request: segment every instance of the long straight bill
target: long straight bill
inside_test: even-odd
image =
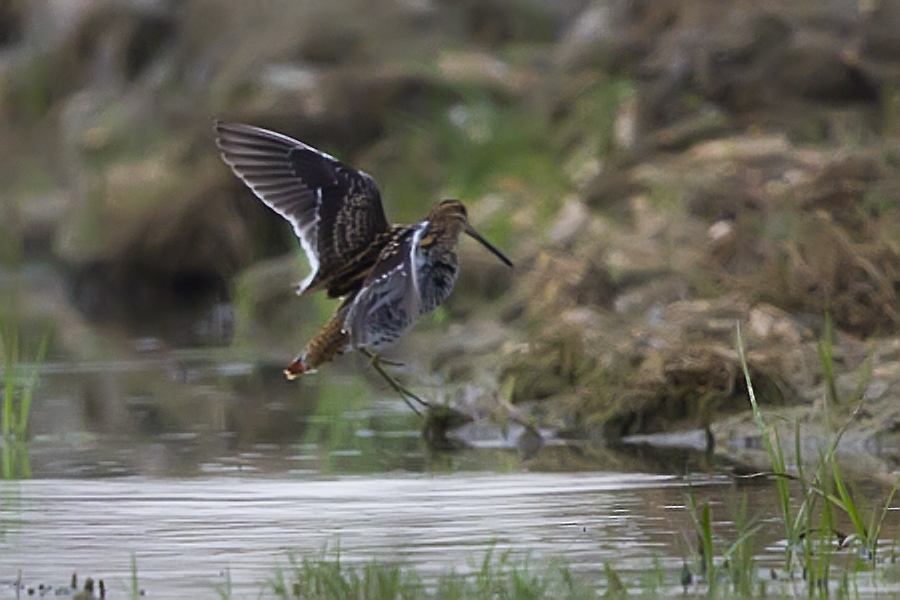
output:
[[[479,234],[472,226],[467,224],[464,232],[479,242],[496,256],[509,267],[513,266],[512,262],[502,253]]]

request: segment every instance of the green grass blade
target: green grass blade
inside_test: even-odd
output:
[[[786,533],[789,538],[793,538],[794,532],[791,525],[793,521],[790,517],[791,513],[791,502],[789,480],[783,477],[779,477],[776,482],[779,493],[779,499],[786,528]],[[775,439],[773,467],[776,473],[787,474],[786,462],[778,431],[774,428],[773,433]]]
[[[836,385],[833,367],[833,325],[830,313],[826,311],[825,316],[825,322],[824,339],[820,339],[817,344],[818,355],[823,369],[823,375],[830,402],[836,405],[840,404],[840,399],[838,395]]]
[[[6,319],[0,317],[0,351],[3,355],[4,381],[4,393],[2,411],[2,436],[6,439],[10,438],[12,431],[14,408],[15,389],[17,376],[18,350],[17,332]]]
[[[230,572],[230,568],[225,568],[225,580],[215,586],[216,592],[221,600],[231,600],[232,596],[232,584]]]
[[[139,600],[142,594],[141,593],[138,580],[138,573],[137,569],[136,556],[132,551],[130,564],[131,586],[129,591],[132,598],[132,600]]]
[[[604,561],[604,571],[607,581],[607,588],[603,598],[622,598],[627,597],[627,588],[616,571],[612,567],[608,561]]]
[[[863,363],[859,369],[855,387],[850,398],[851,403],[862,401],[866,390],[871,382],[874,370],[874,347],[870,346],[867,356]]]
[[[870,529],[870,539],[866,541],[869,543],[869,548],[872,554],[873,562],[876,558],[877,542],[880,536],[883,523],[888,513],[891,509],[891,504],[898,489],[898,485],[895,485],[889,494],[883,506],[879,517],[876,522],[873,511],[873,521],[872,526]]]
[[[868,541],[868,533],[861,516],[843,479],[836,461],[832,461],[832,469],[836,488],[841,499],[842,508],[850,518],[856,533],[861,540]]]
[[[756,525],[742,532],[739,536],[728,548],[723,554],[723,558],[730,558],[740,547],[743,544],[762,528],[760,527],[762,526]]]
[[[791,515],[791,505],[790,490],[788,479],[782,476],[787,474],[786,464],[777,430],[774,430],[775,443],[764,420],[756,398],[744,350],[739,321],[736,325],[738,351],[748,393],[755,422],[760,432],[776,478],[776,485],[778,489],[784,527],[786,537],[789,541],[786,553],[786,567],[788,567],[791,559],[790,541],[795,539],[794,521]],[[798,463],[800,458],[798,454]]]
[[[12,445],[7,439],[0,448],[0,454],[2,454],[2,480],[9,480],[16,479],[16,473],[14,469],[14,458]]]
[[[704,553],[703,557],[705,562],[706,571],[710,589],[714,587],[716,579],[714,571],[714,552],[712,534],[710,506],[708,502],[704,502],[701,512],[701,532],[704,549]]]
[[[756,398],[744,350],[744,346],[740,330],[740,324],[738,321],[737,326],[737,340],[739,355],[754,419],[761,434],[774,471],[777,473],[785,473],[783,455],[775,450],[768,428],[764,420]]]
[[[21,399],[19,409],[19,418],[16,424],[16,436],[20,439],[25,439],[27,432],[27,427],[34,391],[36,389],[41,370],[46,354],[50,337],[48,332],[42,338],[35,360],[31,375],[27,384],[21,394]]]
[[[810,576],[809,580],[811,584],[818,593],[820,597],[827,598],[826,588],[820,582],[826,585],[829,579],[831,565],[833,558],[833,546],[832,541],[835,529],[833,506],[829,503],[823,503],[820,525],[818,529],[819,536],[819,543],[817,549],[817,560],[814,568],[809,569]],[[813,566],[808,560],[807,564],[811,567]]]

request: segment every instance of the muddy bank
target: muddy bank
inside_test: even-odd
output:
[[[696,144],[676,156],[667,155],[637,163],[624,175],[644,190],[628,198],[623,218],[594,213],[585,199],[574,199],[559,212],[550,232],[565,232],[523,259],[525,266],[498,316],[506,324],[505,343],[492,348],[497,384],[486,389],[530,410],[542,424],[556,428],[561,435],[615,440],[629,436],[711,427],[717,452],[761,467],[768,462],[752,420],[736,342],[737,326],[741,328],[757,397],[776,423],[800,422],[806,457],[813,460],[827,433],[822,403],[834,396],[825,373],[827,364],[834,370],[836,398],[844,405],[830,417],[833,428],[842,425],[856,405],[863,405],[846,432],[842,447],[856,466],[889,479],[896,468],[897,452],[895,402],[898,373],[896,299],[898,264],[895,203],[877,201],[891,196],[899,180],[890,148],[818,149],[796,146],[783,136],[738,136]],[[826,315],[835,323],[832,343],[828,345]],[[782,440],[793,440],[793,425],[782,432]],[[822,348],[830,348],[831,359],[823,359]]]

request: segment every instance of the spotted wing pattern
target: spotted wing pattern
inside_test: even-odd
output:
[[[217,122],[215,126],[216,140],[223,159],[259,199],[291,223],[310,264],[311,274],[299,285],[298,293],[326,289],[330,296],[337,296],[348,287],[335,279],[335,274],[358,277],[359,273],[350,273],[354,258],[367,250],[377,238],[389,230],[377,186],[369,175],[346,165],[331,156],[287,136],[249,125]]]
[[[412,325],[422,312],[419,272],[423,259],[419,243],[429,227],[427,220],[416,225],[398,229],[395,236],[382,250],[376,263],[369,273],[348,311],[343,327],[349,336],[351,346],[355,348],[363,347],[373,350],[390,343],[397,339]]]

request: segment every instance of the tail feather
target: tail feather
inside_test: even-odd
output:
[[[336,356],[345,352],[349,349],[349,336],[344,330],[344,322],[351,296],[342,303],[332,318],[325,326],[309,343],[303,353],[296,357],[284,372],[288,379],[294,379],[300,375],[306,373],[314,372],[319,365],[332,361]]]

